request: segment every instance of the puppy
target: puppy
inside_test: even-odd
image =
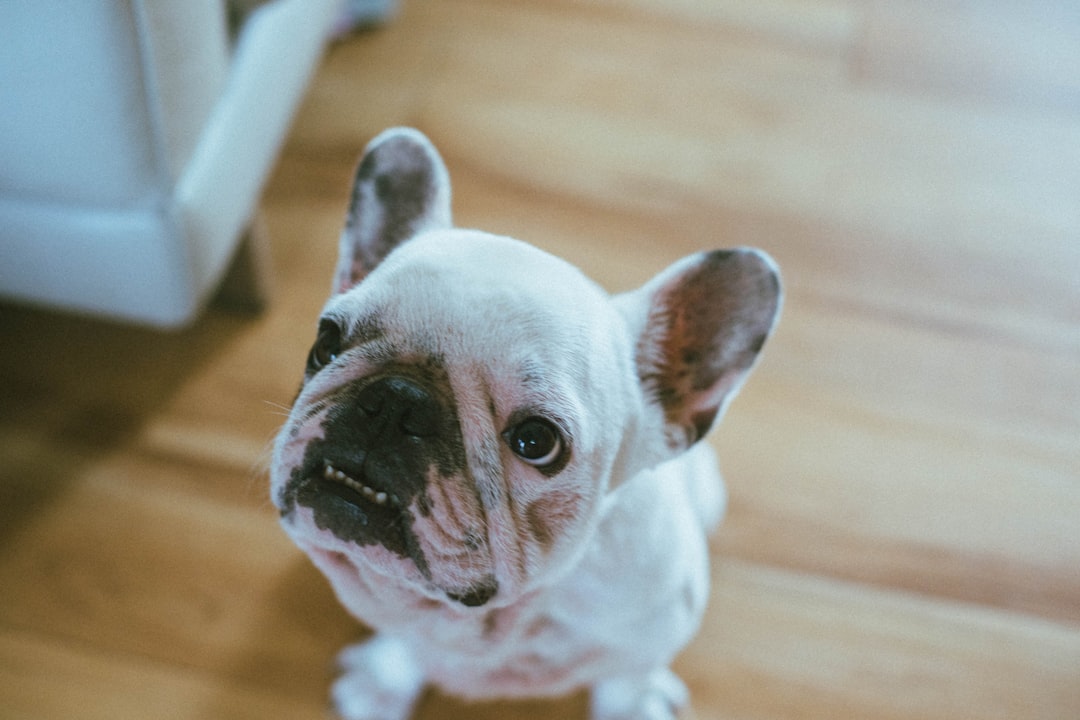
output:
[[[776,265],[763,252],[746,249],[700,253],[675,263],[638,290],[611,297],[568,263],[517,240],[452,227],[448,172],[430,141],[414,129],[390,129],[371,141],[357,170],[331,296],[322,313],[299,395],[275,442],[270,487],[286,532],[328,578],[342,605],[376,632],[371,640],[342,652],[343,674],[331,690],[337,710],[347,720],[404,720],[427,683],[466,699],[554,696],[589,687],[595,720],[671,720],[688,698],[685,686],[667,667],[699,627],[708,596],[707,534],[722,518],[725,495],[714,457],[702,439],[747,377],[776,321],[782,297]]]

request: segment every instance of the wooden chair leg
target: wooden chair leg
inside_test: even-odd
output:
[[[268,235],[261,215],[257,212],[240,241],[230,265],[214,298],[214,305],[227,311],[256,314],[264,310],[270,300],[271,270]]]

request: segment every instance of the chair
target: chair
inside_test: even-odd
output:
[[[192,321],[232,265],[249,280],[242,292],[257,302],[263,275],[259,233],[247,233],[261,192],[339,9],[339,0],[272,0],[258,5],[230,41],[224,0],[82,0],[75,2],[10,0],[0,3],[0,297],[165,328],[177,328]]]

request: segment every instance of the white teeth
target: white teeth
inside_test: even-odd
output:
[[[357,481],[331,465],[327,463],[324,468],[323,475],[325,479],[332,480],[339,482],[359,493],[368,500],[378,505],[382,506],[386,504],[388,500],[392,500],[395,504],[399,504],[396,496],[390,496],[385,492],[378,491]]]

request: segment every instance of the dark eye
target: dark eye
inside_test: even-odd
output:
[[[506,432],[504,436],[512,451],[525,462],[539,468],[546,468],[552,466],[563,456],[564,444],[561,434],[553,424],[541,418],[529,418]]]
[[[307,369],[309,373],[315,373],[333,361],[341,351],[341,332],[337,324],[330,320],[324,319],[320,322],[317,338],[311,350],[308,358]]]

